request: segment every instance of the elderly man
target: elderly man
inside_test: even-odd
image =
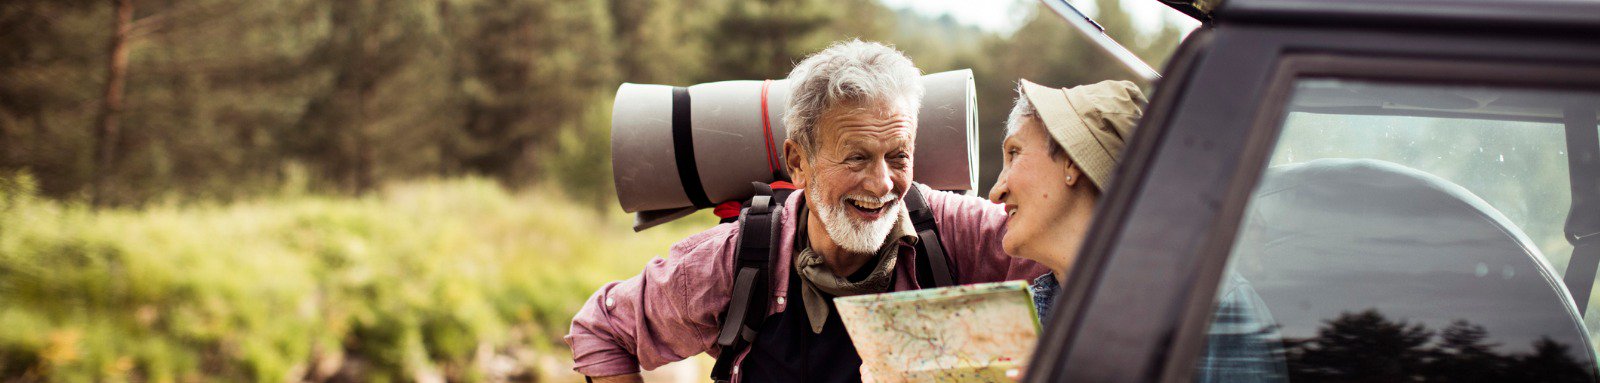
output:
[[[919,187],[934,216],[957,283],[969,283],[1031,278],[1047,271],[1035,262],[1008,258],[999,245],[1006,212],[983,199],[935,191],[912,183],[915,128],[922,95],[920,72],[904,54],[878,43],[851,41],[834,44],[798,63],[789,76],[792,92],[785,120],[789,138],[784,144],[784,163],[800,191],[789,196],[774,234],[780,244],[771,272],[771,295],[766,297],[768,312],[749,348],[735,359],[734,380],[812,382],[859,381],[860,360],[832,304],[833,297],[918,289],[927,283],[916,278],[915,235],[902,199],[910,188]],[[714,344],[722,314],[730,301],[740,227],[725,223],[675,244],[666,259],[653,259],[638,276],[601,287],[575,317],[566,341],[574,353],[575,370],[598,381],[638,381],[638,368],[650,369],[704,352],[721,354]]]

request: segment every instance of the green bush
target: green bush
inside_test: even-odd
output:
[[[599,212],[548,187],[514,194],[486,179],[434,180],[395,185],[367,197],[329,197],[287,193],[279,197],[227,204],[161,205],[136,209],[93,210],[81,205],[35,198],[29,176],[0,177],[0,338],[0,373],[9,381],[240,381],[335,380],[357,381],[533,379],[541,375],[537,358],[569,357],[560,340],[572,315],[600,284],[636,273],[648,258],[664,254],[672,242],[713,224],[707,216],[637,234],[629,229],[630,218],[618,211]]]

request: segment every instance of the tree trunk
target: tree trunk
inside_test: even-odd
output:
[[[115,151],[119,137],[119,123],[128,59],[128,48],[127,43],[128,29],[133,17],[133,0],[112,0],[116,8],[108,56],[108,74],[97,127],[94,134],[95,144],[93,176],[91,188],[92,204],[96,206],[104,206],[107,202],[107,182],[115,160]]]
[[[358,194],[364,194],[373,190],[376,185],[375,169],[374,126],[372,109],[376,100],[376,92],[380,78],[386,74],[383,70],[357,64],[346,68],[356,75],[355,90],[355,123],[352,127],[355,134],[354,162],[355,166],[355,189]],[[355,52],[358,58],[354,63],[372,63],[380,60],[378,50],[383,45],[380,37],[358,25],[355,29]],[[373,12],[381,6],[370,0],[362,3],[361,7],[367,12]]]
[[[18,113],[12,123],[7,123],[0,120],[0,172],[8,171],[22,166],[21,151],[20,146],[17,142],[23,128],[12,124],[18,125],[29,116],[24,113]],[[6,173],[0,173],[0,177],[6,176]]]
[[[44,109],[34,111],[33,115],[34,131],[32,135],[32,143],[27,151],[27,155],[24,160],[25,166],[37,177],[41,173],[41,169],[45,168],[46,158],[43,153],[47,153],[44,145],[48,142],[50,132]]]
[[[357,194],[364,194],[376,189],[376,150],[374,141],[373,124],[370,111],[373,107],[376,84],[367,83],[362,85],[357,94],[356,107],[356,122],[353,127],[356,136],[355,161],[355,186]]]

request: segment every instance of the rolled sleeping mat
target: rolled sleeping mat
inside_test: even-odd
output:
[[[682,87],[625,83],[618,90],[614,102],[611,139],[613,173],[618,199],[624,211],[637,213],[635,231],[643,230],[727,201],[742,200],[754,195],[750,182],[770,182],[789,179],[782,163],[783,141],[788,137],[783,118],[790,94],[787,80],[725,81]],[[925,75],[922,79],[926,91],[918,117],[914,180],[940,190],[971,192],[977,188],[978,143],[976,102],[972,71],[964,69]]]

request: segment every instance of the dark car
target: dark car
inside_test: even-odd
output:
[[[1326,382],[1597,382],[1594,332],[1600,321],[1588,312],[1600,243],[1600,2],[1549,0],[1232,0],[1221,3],[1162,1],[1205,23],[1187,38],[1165,69],[1117,176],[1051,317],[1027,377],[1032,382],[1181,382],[1216,379],[1216,369],[1245,362],[1268,366],[1251,381]],[[1245,291],[1255,306],[1250,316],[1217,304],[1220,295]],[[1243,339],[1266,347],[1243,357],[1216,343]]]

